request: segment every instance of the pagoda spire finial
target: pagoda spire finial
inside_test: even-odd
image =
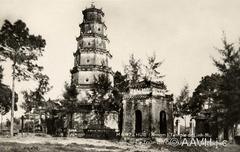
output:
[[[95,4],[94,6],[95,2],[95,1],[92,0],[91,3],[91,8],[95,8]]]

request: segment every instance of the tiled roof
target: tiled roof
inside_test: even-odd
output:
[[[159,99],[166,98],[163,96],[157,96],[149,94],[145,95],[143,94],[140,94],[136,95],[126,95],[124,98],[124,99],[129,100],[143,100],[151,98]]]
[[[97,12],[100,13],[103,17],[104,15],[104,11],[103,13],[102,9],[99,9],[97,8],[93,5],[92,4],[90,8],[87,8],[81,12],[84,14],[87,12]]]
[[[165,82],[159,81],[155,82],[146,80],[142,80],[144,81],[138,82],[136,83],[131,85],[130,88],[135,89],[150,88],[167,89],[166,88],[166,87],[164,83]]]

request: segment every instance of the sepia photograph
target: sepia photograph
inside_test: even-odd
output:
[[[99,0],[0,0],[0,152],[240,152],[240,21],[237,17],[240,13],[240,0],[234,0]]]

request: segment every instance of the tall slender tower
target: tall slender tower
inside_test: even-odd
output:
[[[94,82],[94,77],[98,77],[99,74],[108,74],[111,81],[112,77],[112,71],[108,64],[109,59],[112,57],[108,50],[106,46],[109,41],[105,33],[107,28],[103,20],[104,14],[102,9],[98,9],[92,4],[90,8],[86,8],[86,9],[82,11],[83,17],[83,21],[80,25],[80,35],[77,39],[77,50],[74,54],[74,66],[71,71],[72,77],[72,84],[76,85],[79,91],[79,100],[81,101],[82,98],[86,97],[86,93],[91,90],[92,85]]]

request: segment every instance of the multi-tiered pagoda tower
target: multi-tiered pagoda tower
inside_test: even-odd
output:
[[[108,64],[110,58],[112,57],[108,50],[106,46],[109,41],[105,33],[107,28],[103,20],[104,14],[102,9],[97,9],[92,3],[91,7],[86,9],[82,11],[83,17],[83,21],[80,25],[80,35],[77,39],[77,50],[74,54],[74,66],[71,71],[72,75],[72,83],[78,87],[80,93],[79,98],[84,98],[91,88],[94,81],[94,77],[98,77],[99,74],[108,74],[110,79],[112,79],[112,71]]]
[[[86,9],[82,11],[83,17],[83,21],[80,25],[80,35],[77,39],[77,49],[74,55],[74,66],[71,72],[72,76],[71,81],[72,84],[76,85],[79,92],[78,100],[81,105],[79,112],[74,114],[74,127],[79,131],[92,125],[97,122],[94,118],[95,113],[93,112],[91,102],[89,102],[87,94],[91,93],[91,89],[93,86],[94,81],[100,74],[104,74],[108,75],[109,79],[113,82],[113,75],[112,77],[113,72],[109,66],[109,60],[112,56],[107,49],[107,45],[109,41],[105,33],[107,28],[103,20],[104,14],[102,9],[98,9],[92,4],[90,8],[86,8]],[[111,126],[111,121],[108,120],[112,118],[107,117],[106,127],[109,123]],[[114,122],[116,128],[116,122]]]

